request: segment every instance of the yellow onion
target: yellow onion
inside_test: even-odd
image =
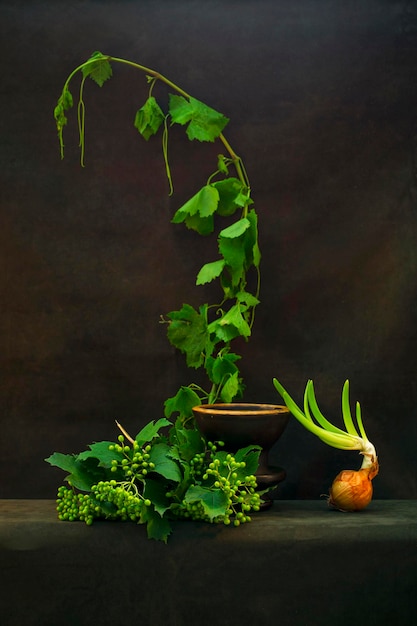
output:
[[[379,468],[378,460],[374,446],[368,439],[362,421],[360,403],[356,403],[356,427],[352,417],[349,401],[349,380],[345,381],[342,392],[342,415],[345,431],[329,422],[321,412],[317,403],[312,379],[308,381],[305,388],[303,410],[298,406],[278,380],[274,379],[274,386],[283,398],[287,407],[296,419],[307,429],[328,445],[345,450],[358,450],[363,457],[362,467],[357,471],[351,470],[344,470],[340,472],[333,482],[328,498],[328,505],[342,511],[358,511],[366,507],[372,499],[373,490],[371,481],[378,474]]]
[[[376,461],[369,467],[358,470],[344,470],[339,473],[334,480],[330,489],[328,500],[328,505],[341,511],[359,511],[365,508],[371,502],[373,493],[372,479],[378,472],[378,462]]]

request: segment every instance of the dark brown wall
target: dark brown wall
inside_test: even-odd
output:
[[[52,451],[77,452],[93,441],[115,437],[115,418],[134,434],[147,421],[161,416],[163,401],[190,380],[181,358],[169,346],[158,317],[188,301],[198,305],[207,294],[192,285],[200,265],[213,259],[213,246],[169,223],[174,210],[203,184],[212,170],[218,146],[188,145],[181,132],[173,131],[170,150],[176,192],[168,199],[159,141],[144,143],[131,124],[147,93],[143,75],[118,66],[111,81],[101,89],[90,83],[87,90],[87,167],[79,168],[74,114],[66,136],[67,158],[60,162],[52,111],[67,74],[95,50],[137,61],[158,70],[230,118],[227,137],[246,162],[259,215],[263,258],[262,299],[251,342],[243,348],[248,400],[279,402],[270,381],[275,375],[300,399],[307,379],[313,377],[323,410],[334,420],[340,417],[340,390],[346,377],[351,380],[352,400],[360,400],[368,433],[379,451],[382,471],[374,486],[377,498],[417,498],[416,472],[417,410],[416,363],[417,193],[415,151],[417,112],[417,11],[412,3],[379,0],[356,2],[255,0],[257,1],[1,2],[0,11],[2,61],[0,99],[1,155],[1,320],[0,381],[1,415],[0,497],[53,497],[62,475],[42,462]],[[330,450],[292,421],[270,458],[288,469],[281,497],[319,497],[340,469],[360,465],[356,454]]]

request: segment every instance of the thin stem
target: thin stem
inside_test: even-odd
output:
[[[128,440],[133,444],[135,443],[135,441],[127,432],[120,423],[116,420],[115,419],[116,424],[119,429]]]
[[[167,120],[168,116],[165,116],[164,121],[164,128],[162,138],[162,144],[163,156],[165,165],[166,175],[168,180],[169,188],[169,196],[173,195],[174,190],[170,166],[168,156],[168,127]]]
[[[81,166],[85,168],[85,106],[83,98],[83,94],[86,77],[85,75],[81,81],[79,93],[79,98],[77,110],[77,116],[79,135],[80,159]]]

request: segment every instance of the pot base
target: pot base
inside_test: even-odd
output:
[[[256,477],[258,485],[258,490],[261,491],[268,489],[269,491],[261,496],[261,511],[269,509],[273,503],[272,491],[278,486],[280,482],[284,481],[286,477],[286,472],[283,468],[274,466],[269,466],[265,469],[260,467],[256,473]]]

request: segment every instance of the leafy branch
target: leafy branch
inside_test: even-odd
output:
[[[173,194],[173,184],[168,155],[168,141],[170,125],[177,124],[183,126],[189,141],[211,142],[220,141],[226,153],[218,155],[215,169],[200,190],[177,210],[172,219],[173,224],[181,224],[203,236],[214,233],[216,219],[232,219],[231,223],[219,231],[217,236],[219,257],[203,265],[197,274],[196,285],[204,285],[218,279],[223,295],[217,304],[203,304],[197,309],[186,303],[177,311],[170,312],[163,321],[167,324],[167,335],[171,344],[185,354],[187,365],[192,368],[204,368],[211,385],[207,392],[194,383],[180,389],[176,395],[165,402],[165,414],[167,418],[176,413],[186,422],[192,415],[192,405],[219,400],[229,402],[243,393],[244,386],[237,364],[240,357],[231,350],[231,342],[239,336],[248,341],[254,320],[255,309],[259,302],[261,253],[259,249],[257,215],[253,205],[249,180],[243,162],[222,133],[229,121],[227,117],[195,98],[157,71],[132,61],[95,52],[89,59],[74,69],[66,80],[54,111],[61,156],[64,157],[64,130],[68,122],[67,115],[74,102],[70,87],[75,76],[81,76],[78,91],[77,116],[81,165],[85,166],[85,122],[86,110],[84,96],[87,77],[101,87],[113,76],[112,64],[121,64],[144,72],[149,87],[147,99],[134,115],[134,126],[146,141],[162,132],[162,151],[169,187],[169,194]],[[164,83],[170,90],[166,111],[155,97],[155,84]],[[248,275],[251,270],[254,275],[254,289],[249,288]]]

